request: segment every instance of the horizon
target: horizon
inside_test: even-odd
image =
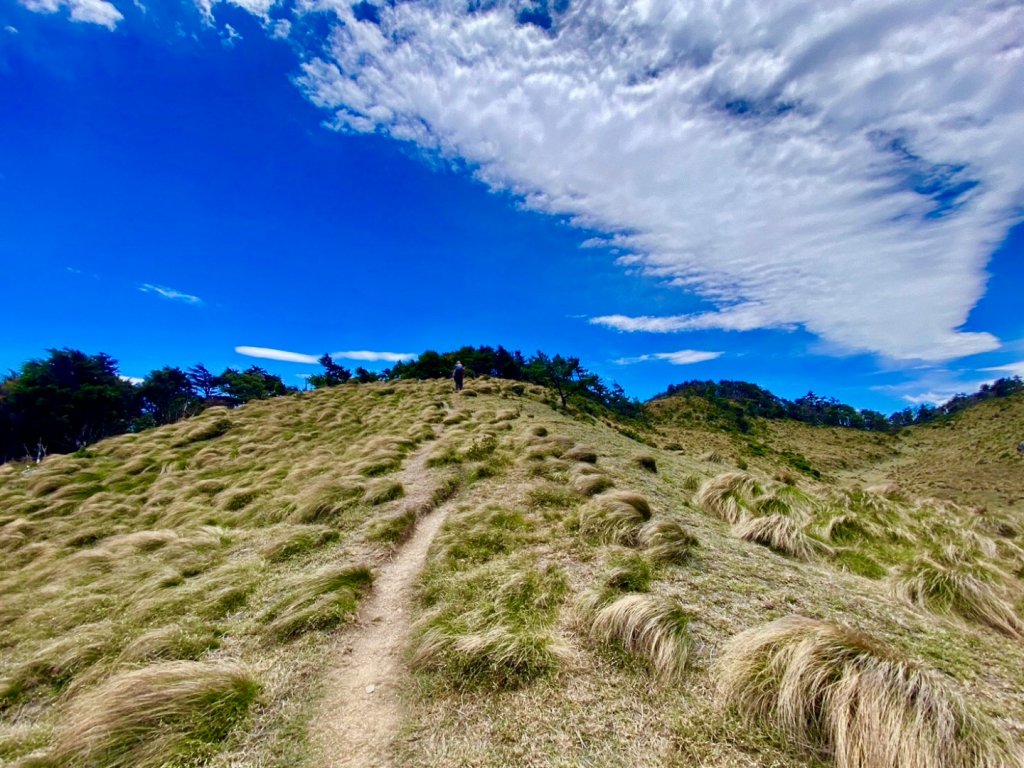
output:
[[[98,0],[21,0],[0,10],[0,74],[8,95],[8,118],[0,126],[0,204],[7,215],[0,245],[4,295],[17,331],[0,342],[0,368],[13,369],[55,347],[111,354],[125,376],[140,378],[159,366],[262,367],[298,387],[322,353],[338,351],[338,363],[379,370],[403,355],[485,345],[578,356],[584,366],[641,400],[690,379],[750,381],[790,400],[811,392],[886,413],[972,391],[996,378],[1024,374],[1024,328],[1017,295],[1024,279],[1024,116],[1024,47],[1011,36],[1024,11],[998,4],[849,6],[828,15],[797,1],[770,11],[745,3],[686,10],[629,5],[617,16],[600,4],[497,3],[472,14],[451,4],[274,2],[259,0],[175,4]]]

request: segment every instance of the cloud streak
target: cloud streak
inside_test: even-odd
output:
[[[524,5],[500,0],[470,12],[459,2],[380,4],[372,20],[357,18],[350,3],[305,0],[299,10],[332,13],[336,22],[323,51],[307,58],[299,84],[314,103],[331,112],[336,130],[383,133],[448,158],[467,161],[484,184],[519,195],[528,208],[569,217],[575,224],[608,233],[587,246],[618,249],[622,265],[708,302],[710,311],[657,318],[610,314],[594,322],[621,330],[654,332],[803,327],[839,349],[871,352],[897,360],[945,360],[998,348],[992,334],[960,330],[984,290],[986,261],[1019,215],[1024,174],[1024,104],[1018,86],[1024,78],[1023,7],[998,0],[899,0],[835,5],[806,0],[706,2],[592,0],[549,15],[523,15]]]
[[[250,346],[236,346],[235,352],[242,355],[259,358],[288,362],[310,364],[318,364],[320,356],[270,348]],[[416,357],[416,353],[402,353],[382,351],[356,350],[334,352],[330,353],[332,358],[372,362],[396,362]]]
[[[192,305],[200,305],[203,303],[201,298],[195,295],[190,294],[167,287],[146,283],[139,286],[139,291],[146,293],[153,293],[165,299],[176,301]]]
[[[672,352],[643,354],[639,356],[619,358],[613,362],[620,365],[629,365],[643,362],[662,361],[675,365],[688,365],[717,359],[722,356],[722,352],[687,350]]]
[[[101,25],[112,31],[123,18],[122,14],[115,5],[105,0],[19,0],[23,6],[33,12],[50,14],[57,12],[60,8],[65,7],[69,8],[71,21]]]

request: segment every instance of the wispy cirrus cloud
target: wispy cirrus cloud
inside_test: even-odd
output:
[[[286,362],[317,364],[320,356],[270,348],[247,346],[236,346],[234,352],[247,356]],[[355,350],[357,351],[342,351],[330,353],[332,358],[374,362],[384,361],[391,362],[396,362],[416,357],[416,353],[402,353],[382,351]]]
[[[138,290],[145,293],[153,293],[165,299],[182,302],[187,304],[196,305],[200,305],[203,303],[201,298],[195,295],[189,294],[169,287],[145,283],[140,285]]]
[[[995,373],[1007,376],[1017,376],[1024,377],[1024,361],[1020,361],[1003,365],[987,367],[978,370]]]
[[[803,327],[834,348],[872,352],[896,360],[944,360],[995,349],[1000,342],[989,333],[962,331],[969,312],[985,291],[985,263],[1019,215],[1024,174],[1024,103],[1018,89],[1024,77],[1024,6],[999,0],[899,0],[834,5],[808,0],[715,0],[695,5],[666,0],[601,0],[557,6],[498,0],[481,7],[449,2],[374,3],[374,14],[358,14],[351,3],[305,0],[301,10],[330,13],[337,20],[321,51],[311,51],[298,82],[312,101],[330,112],[336,130],[382,133],[448,158],[467,161],[484,184],[519,195],[527,206],[608,234],[585,245],[611,248],[625,267],[711,302],[712,312],[659,318],[609,315],[593,321],[620,330],[655,332]]]
[[[722,352],[691,350],[686,349],[673,352],[655,353],[646,354],[634,357],[624,357],[613,361],[619,365],[628,365],[645,362],[656,361],[662,361],[677,365],[688,365],[717,359],[722,356]]]
[[[40,13],[54,13],[66,6],[70,12],[70,19],[76,22],[89,23],[104,26],[113,31],[119,22],[123,19],[123,15],[114,4],[105,0],[18,0],[22,5],[32,11]]]

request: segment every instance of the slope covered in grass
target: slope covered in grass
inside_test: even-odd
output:
[[[1024,737],[1024,652],[1019,636],[1024,553],[1014,508],[992,507],[983,517],[965,505],[929,500],[905,487],[870,487],[865,478],[889,459],[881,448],[800,444],[796,432],[759,451],[749,438],[683,418],[645,427],[555,410],[556,397],[542,388],[476,379],[457,397],[442,383],[354,385],[212,413],[171,427],[103,442],[81,456],[53,457],[40,466],[0,468],[0,679],[0,763],[49,766],[95,754],[75,741],[89,697],[178,686],[181,675],[211,680],[215,731],[192,733],[177,714],[142,731],[180,765],[314,766],[304,742],[309,712],[319,700],[326,644],[344,641],[349,623],[385,557],[400,557],[402,543],[427,510],[403,504],[404,484],[425,482],[450,512],[428,555],[411,616],[402,728],[378,753],[395,765],[797,766],[857,763],[858,745],[881,740],[919,750],[910,765],[1020,764],[1016,748]],[[782,688],[782,668],[761,661],[791,656],[806,647],[800,692]],[[815,684],[877,673],[833,706],[815,693]],[[908,731],[887,713],[924,712],[925,705],[944,706],[942,718]],[[134,754],[121,719],[103,727],[121,754]],[[868,696],[879,702],[878,718],[845,716]],[[916,699],[907,670],[928,685],[930,700]],[[800,723],[789,728],[779,703],[792,701]],[[795,454],[822,465],[816,475],[793,465]],[[733,657],[739,662],[725,677],[720,665]]]

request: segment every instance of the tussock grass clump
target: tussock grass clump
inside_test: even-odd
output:
[[[233,662],[178,662],[165,663],[120,674],[74,700],[62,720],[53,748],[46,761],[55,766],[102,766],[106,768],[163,768],[170,765],[194,764],[198,758],[212,755],[256,699],[261,687],[248,670]]]
[[[585,474],[577,474],[572,481],[573,486],[576,491],[586,496],[594,496],[607,490],[615,486],[612,479],[606,475],[598,473],[591,474],[587,473]]]
[[[581,496],[572,489],[556,483],[546,483],[531,488],[527,493],[526,502],[531,508],[571,508],[581,502]]]
[[[629,552],[611,559],[611,568],[604,578],[604,585],[610,589],[620,592],[648,592],[654,576],[654,567],[648,559],[634,552]]]
[[[366,537],[372,541],[395,545],[399,544],[407,540],[412,534],[421,511],[416,506],[406,506],[402,509],[373,521],[369,527]]]
[[[619,647],[628,653],[643,658],[656,678],[666,682],[677,679],[684,670],[691,644],[688,628],[690,619],[676,599],[652,594],[628,594],[594,610],[589,623],[589,634],[595,641]]]
[[[805,533],[800,526],[787,516],[778,513],[762,517],[745,518],[735,525],[733,531],[736,536],[746,541],[766,546],[776,552],[804,560],[811,560],[818,552],[826,551],[825,546]]]
[[[496,506],[487,506],[453,515],[437,540],[443,547],[440,560],[450,567],[458,568],[468,564],[483,563],[498,556],[514,552],[529,541],[529,525],[521,512]]]
[[[1006,574],[976,555],[953,547],[948,548],[932,556],[921,556],[898,566],[891,577],[891,588],[894,595],[910,603],[942,615],[954,615],[966,620],[982,624],[1013,638],[1024,639],[1024,623],[1015,611],[1005,588]]]
[[[268,636],[273,639],[283,641],[311,631],[329,629],[354,617],[360,599],[373,582],[370,569],[364,566],[340,566],[330,565],[310,575],[301,575],[286,583],[282,595],[262,614]]]
[[[642,469],[651,473],[657,473],[657,460],[652,454],[641,454],[633,458],[634,463]]]
[[[424,597],[429,609],[414,626],[410,664],[414,670],[439,672],[446,684],[454,688],[485,687],[495,689],[517,687],[554,671],[568,654],[568,649],[549,631],[568,586],[565,574],[554,565],[541,567],[524,556],[485,564],[453,575],[443,565],[430,570],[425,581]]]
[[[731,524],[737,523],[745,514],[753,499],[760,492],[760,487],[751,475],[740,471],[723,473],[706,481],[700,486],[694,500],[706,511],[717,516]]]
[[[679,521],[668,517],[656,517],[646,522],[639,531],[638,542],[644,549],[646,555],[656,562],[665,563],[683,564],[691,559],[693,552],[699,545],[698,539],[687,531]]]
[[[597,463],[598,457],[597,453],[593,450],[584,446],[575,446],[564,453],[561,457],[568,460],[593,464]]]
[[[831,754],[838,768],[994,768],[1019,764],[1020,755],[991,724],[973,712],[938,674],[902,658],[861,632],[798,616],[790,616],[736,635],[730,642],[717,665],[721,695],[727,703],[751,723],[776,729],[785,740]]]
[[[603,541],[630,545],[635,544],[641,527],[651,516],[650,506],[646,499],[638,494],[622,491],[603,494],[595,499],[581,510],[580,519],[580,532],[594,535]]]
[[[93,664],[116,648],[117,640],[116,628],[109,620],[77,627],[73,632],[57,637],[44,645],[25,661],[13,669],[9,675],[0,680],[0,711],[30,695],[38,688],[49,686],[55,689],[62,688]]]
[[[163,660],[197,660],[207,652],[220,646],[221,633],[217,627],[196,622],[177,622],[149,630],[136,638],[123,649],[120,658],[124,662],[136,662]]]
[[[300,523],[330,522],[358,504],[365,491],[363,484],[355,483],[329,482],[312,486],[302,492],[296,500],[296,509],[295,516]]]
[[[304,554],[339,540],[340,536],[338,530],[325,526],[299,526],[292,529],[286,530],[283,535],[270,541],[262,547],[261,552],[270,562],[281,562]]]
[[[405,493],[404,487],[400,482],[383,480],[371,483],[367,488],[364,497],[364,501],[372,506],[377,506],[403,497]]]
[[[174,447],[184,447],[194,443],[216,439],[227,433],[232,428],[232,420],[223,418],[204,419],[202,423],[197,424],[183,434]]]
[[[433,506],[437,507],[455,497],[460,491],[462,487],[462,479],[457,475],[453,474],[443,478],[434,488],[431,493],[430,501]]]

